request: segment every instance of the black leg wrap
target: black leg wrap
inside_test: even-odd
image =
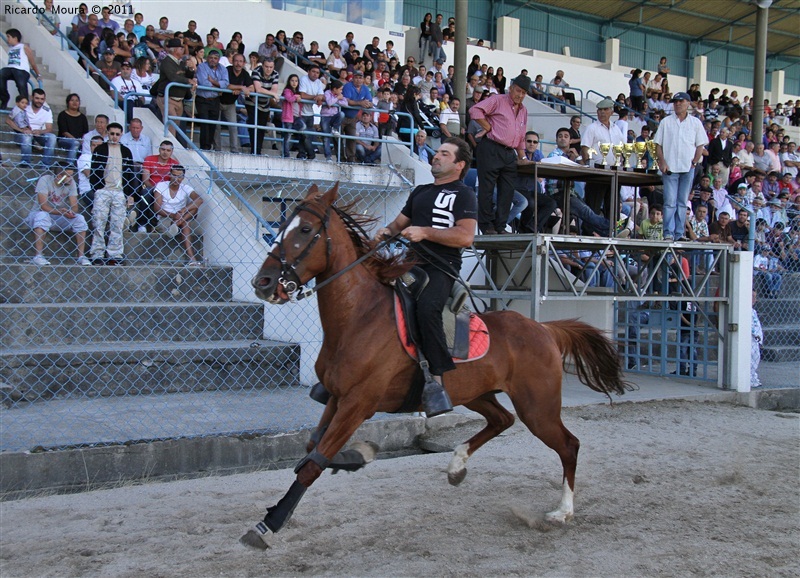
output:
[[[317,382],[309,391],[309,397],[313,400],[321,404],[326,405],[331,396],[331,395],[324,386],[321,382]]]
[[[323,470],[327,468],[330,462],[326,457],[314,449],[298,463],[294,470],[294,473],[297,474],[307,463],[312,461],[318,465]]]
[[[274,533],[279,531],[292,515],[296,507],[303,496],[307,488],[297,481],[294,481],[290,488],[282,499],[274,506],[267,509],[267,513],[262,523]]]

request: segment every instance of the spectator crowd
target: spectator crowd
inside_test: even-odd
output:
[[[269,33],[249,52],[238,31],[224,44],[216,27],[201,37],[194,20],[189,20],[184,31],[175,30],[165,16],[148,25],[140,12],[120,25],[105,7],[98,17],[81,4],[81,13],[72,20],[69,35],[81,50],[81,62],[111,97],[128,102],[129,133],[110,131],[107,119],[98,114],[91,131],[78,94],[70,94],[56,120],[40,88],[28,95],[26,72],[37,74],[35,56],[16,29],[6,31],[15,60],[2,70],[0,105],[8,106],[7,82],[14,81],[20,94],[5,121],[21,149],[21,166],[31,162],[32,145],[42,146],[44,166],[54,163],[56,146],[64,150],[82,197],[109,188],[98,180],[94,154],[116,137],[131,158],[121,157],[131,180],[108,204],[107,222],[120,232],[127,213],[135,208],[134,230],[164,228],[165,217],[188,240],[188,223],[197,211],[177,214],[157,186],[175,181],[180,198],[191,198],[164,154],[154,155],[141,135],[141,122],[134,118],[136,106],[182,118],[179,125],[190,134],[198,132],[200,149],[228,151],[261,154],[267,135],[281,155],[313,160],[319,154],[332,161],[341,135],[342,161],[380,163],[384,138],[400,138],[422,162],[432,162],[431,137],[463,136],[476,152],[487,132],[482,125],[488,100],[509,96],[514,85],[563,112],[576,101],[560,69],[547,84],[540,73],[531,80],[526,69],[510,79],[474,54],[466,70],[466,103],[459,102],[453,86],[454,67],[447,64],[443,44],[454,38],[455,20],[427,13],[420,25],[419,52],[400,61],[392,40],[356,38],[353,32],[324,44],[306,39],[302,31]],[[610,207],[588,186],[578,183],[569,191],[559,182],[535,182],[521,175],[514,185],[512,201],[505,190],[498,198],[509,203],[508,227],[519,232],[543,231],[564,217],[553,201],[575,192],[567,220],[581,234],[632,235],[654,240],[666,238],[729,243],[738,249],[747,249],[750,227],[754,227],[757,278],[768,297],[779,293],[782,273],[800,270],[800,201],[797,144],[784,134],[786,125],[800,126],[800,103],[771,104],[764,101],[764,138],[753,143],[752,101],[734,91],[712,89],[704,99],[698,85],[676,94],[669,87],[670,70],[665,57],[654,72],[631,71],[629,94],[606,100],[607,128],[627,143],[657,139],[662,122],[675,113],[677,95],[686,95],[689,116],[700,121],[707,141],[691,171],[692,184],[687,204],[683,234],[664,233],[664,196],[659,187],[621,191],[621,206]],[[568,126],[540,139],[557,142],[550,155],[587,163],[585,138],[596,123],[582,129],[580,115],[573,116]],[[518,166],[543,160],[539,134],[530,130],[516,151]],[[116,237],[105,238],[96,224],[92,258],[121,258]],[[289,60],[304,72],[280,80],[279,70]],[[41,24],[55,34],[62,24],[56,19]],[[506,231],[500,222],[487,228],[500,235]],[[174,146],[165,140],[158,153]],[[165,90],[174,81],[186,86]]]

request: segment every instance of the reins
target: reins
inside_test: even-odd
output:
[[[409,242],[398,233],[382,240],[371,249],[339,271],[310,288],[304,288],[296,272],[296,267],[309,253],[322,236],[323,231],[326,236],[326,269],[329,264],[332,242],[327,230],[330,219],[331,208],[340,217],[345,225],[351,232],[369,240],[368,232],[349,214],[336,206],[330,205],[324,215],[309,207],[305,203],[299,205],[286,220],[287,226],[302,211],[310,213],[320,219],[320,228],[309,243],[290,265],[287,261],[282,239],[275,242],[279,249],[279,258],[281,265],[281,275],[280,282],[293,302],[299,301],[309,297],[371,257],[384,248],[397,241],[408,246]],[[482,303],[484,311],[488,309],[486,302],[472,291],[469,285],[458,275],[453,273],[448,262],[420,243],[416,243],[415,247],[423,250],[425,254],[416,251],[422,258],[448,276],[465,287],[475,310],[478,310],[476,299]]]

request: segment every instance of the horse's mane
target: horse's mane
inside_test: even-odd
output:
[[[333,204],[332,209],[338,214],[344,224],[359,258],[372,250],[380,241],[371,239],[365,230],[376,223],[379,219],[370,215],[357,212],[354,201],[337,207]],[[405,273],[415,265],[414,261],[408,259],[402,254],[395,254],[388,251],[379,251],[366,260],[364,264],[367,268],[382,284],[386,284]]]

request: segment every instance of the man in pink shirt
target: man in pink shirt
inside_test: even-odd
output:
[[[491,235],[505,233],[505,227],[513,198],[515,181],[517,174],[517,160],[524,154],[524,139],[527,128],[527,111],[523,103],[524,98],[530,88],[531,80],[528,76],[520,75],[513,80],[506,94],[494,95],[472,106],[470,110],[470,117],[479,124],[482,130],[475,136],[480,139],[476,151],[478,178],[478,223],[482,234]],[[496,205],[493,201],[495,185],[497,189]]]

